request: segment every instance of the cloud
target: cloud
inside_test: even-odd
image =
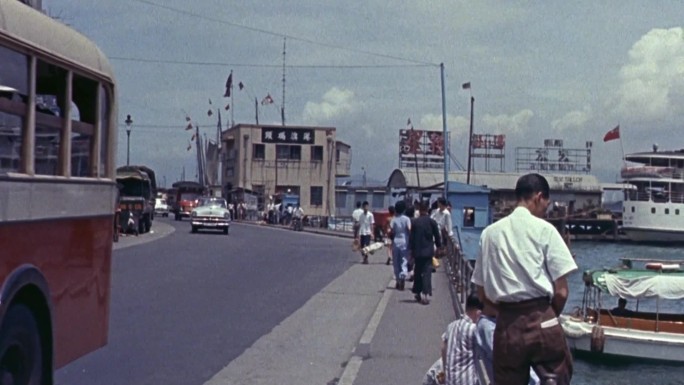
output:
[[[461,135],[467,135],[469,128],[469,119],[462,116],[453,116],[447,113],[447,128],[455,138]],[[442,131],[442,114],[424,114],[420,120],[420,125],[415,128],[421,128],[419,129]]]
[[[528,130],[530,121],[534,114],[530,109],[524,109],[513,115],[504,114],[493,116],[495,115],[485,114],[482,120],[485,127],[484,131],[488,133],[495,134],[501,133],[506,134],[511,134],[522,133]]]
[[[608,102],[614,106],[614,112],[622,117],[651,118],[660,118],[682,111],[681,100],[684,95],[684,30],[680,27],[668,29],[653,29],[643,36],[634,44],[629,52],[629,63],[622,67],[619,74],[621,80],[621,84],[613,98]]]
[[[320,103],[312,102],[307,102],[304,108],[303,115],[303,121],[307,123],[316,125],[326,123],[353,113],[358,109],[358,105],[354,99],[354,93],[350,90],[333,87],[324,94]]]
[[[553,120],[551,124],[552,127],[555,132],[562,132],[568,129],[581,129],[585,127],[588,121],[592,120],[592,112],[590,106],[585,106],[583,110],[577,110],[569,112],[559,119]]]

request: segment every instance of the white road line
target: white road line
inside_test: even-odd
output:
[[[393,287],[396,281],[393,278],[390,282],[377,306],[375,311],[360,340],[358,345],[368,345],[371,343],[386,309],[389,299],[393,292],[389,287]],[[355,353],[350,359],[338,382],[338,385],[353,385],[361,366],[364,358],[356,354]]]

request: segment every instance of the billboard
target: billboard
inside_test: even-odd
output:
[[[445,142],[443,132],[439,131],[434,131],[407,129],[400,129],[400,136],[399,150],[400,160],[400,167],[415,166],[417,161],[419,167],[441,167],[444,163],[444,158]]]

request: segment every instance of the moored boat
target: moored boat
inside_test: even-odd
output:
[[[643,152],[626,155],[625,160],[633,165],[622,167],[621,174],[623,181],[634,186],[635,188],[626,190],[623,205],[623,225],[622,229],[630,240],[638,242],[649,242],[680,243],[684,242],[684,150],[668,151],[659,151],[655,145],[654,150],[650,152]]]
[[[585,272],[583,276],[585,287],[582,306],[571,315],[562,315],[560,319],[570,348],[579,353],[590,353],[594,356],[610,356],[614,358],[680,362],[684,362],[684,314],[676,314],[667,310],[667,302],[684,299],[684,272],[678,263],[667,261],[652,261],[641,269],[624,268],[616,269],[604,269]],[[608,309],[603,306],[611,296],[633,301],[636,305],[636,310],[627,310],[623,308]],[[639,311],[639,303],[648,299],[655,299],[655,311]],[[627,266],[631,266],[632,261],[627,261]]]

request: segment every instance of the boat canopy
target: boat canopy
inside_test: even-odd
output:
[[[684,299],[684,271],[680,269],[667,270],[625,269],[623,270],[601,270],[585,272],[584,277],[585,283],[592,285],[603,291],[615,296],[627,299],[659,298],[675,300],[678,299]]]

